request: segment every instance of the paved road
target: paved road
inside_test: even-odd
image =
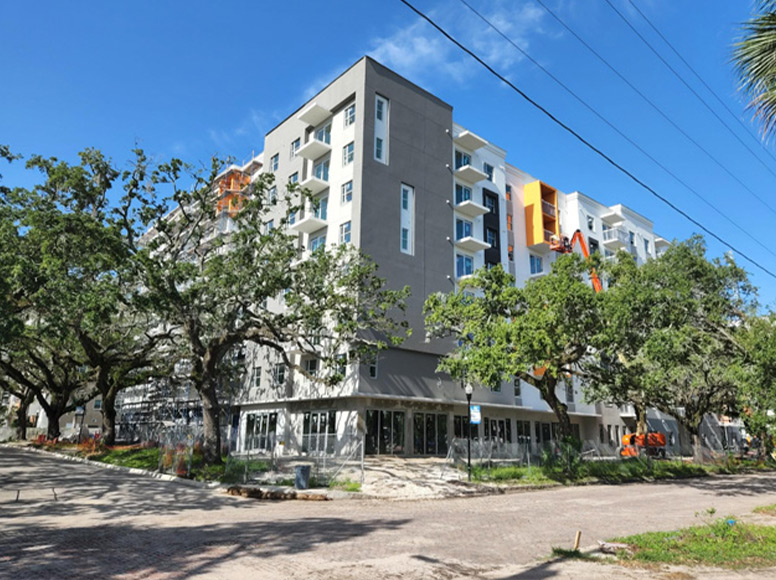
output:
[[[582,530],[584,546],[600,539],[647,530],[671,529],[699,522],[695,512],[714,507],[720,515],[749,513],[757,505],[776,503],[776,474],[712,478],[646,485],[573,487],[486,497],[416,501],[260,502],[61,460],[19,450],[0,448],[0,578],[174,578],[195,576],[221,578],[421,578],[488,577],[570,578],[582,575],[541,562],[555,545],[569,547],[577,529]],[[585,577],[603,577],[603,566],[585,563]],[[625,570],[611,576],[635,577]]]

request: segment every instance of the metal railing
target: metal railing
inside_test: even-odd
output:
[[[615,241],[619,241],[626,246],[630,244],[630,240],[628,232],[620,228],[613,228],[603,231],[602,237],[604,242]]]

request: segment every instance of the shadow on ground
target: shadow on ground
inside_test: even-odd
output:
[[[168,574],[187,577],[208,572],[220,563],[239,557],[270,558],[281,555],[295,555],[323,546],[343,542],[381,530],[393,530],[402,526],[408,521],[379,519],[357,522],[339,518],[307,518],[298,520],[249,522],[191,527],[144,528],[122,523],[95,526],[73,527],[66,529],[35,525],[5,526],[0,536],[0,578],[47,578],[65,574],[69,577],[113,577],[123,575],[142,577],[158,574]]]
[[[66,461],[58,458],[16,449],[0,448],[0,522],[18,517],[73,515],[96,512],[111,520],[117,518],[147,514],[179,514],[188,510],[217,511],[226,505],[246,509],[256,509],[263,504],[259,502],[245,502],[210,490],[186,487],[178,483],[155,479],[147,476],[109,470],[96,466]]]

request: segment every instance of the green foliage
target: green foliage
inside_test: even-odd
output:
[[[764,568],[776,565],[776,527],[751,524],[739,521],[732,517],[727,517],[704,525],[666,532],[653,532],[612,540],[630,545],[633,554],[620,554],[620,558],[642,563],[657,563],[679,565],[720,567],[730,569],[753,568]]]
[[[749,101],[748,107],[760,123],[764,137],[772,136],[776,123],[776,70],[776,63],[774,57],[776,53],[776,4],[771,0],[760,0],[757,7],[759,12],[743,25],[743,36],[734,44],[733,60],[739,80],[739,89],[745,94]]]
[[[337,489],[348,492],[360,492],[362,491],[360,482],[350,480],[348,477],[344,479],[331,481],[328,486],[331,489]]]
[[[570,435],[570,425],[565,404],[556,396],[556,389],[561,382],[579,371],[592,334],[600,324],[594,289],[585,281],[591,265],[574,253],[557,258],[549,274],[530,281],[522,288],[515,287],[513,278],[499,267],[479,271],[457,291],[429,296],[424,307],[427,328],[434,337],[450,336],[460,344],[450,354],[442,359],[439,369],[472,383],[489,387],[498,381],[508,381],[519,378],[536,387],[559,419],[561,436]],[[472,297],[468,292],[469,287],[480,292]],[[534,372],[544,366],[544,373]]]
[[[156,471],[159,465],[160,449],[157,447],[131,447],[127,448],[117,448],[107,449],[101,453],[89,455],[88,459],[105,463],[127,467],[143,469],[151,471]]]

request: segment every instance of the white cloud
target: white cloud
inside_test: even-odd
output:
[[[388,36],[375,39],[368,54],[383,64],[419,84],[435,84],[442,81],[452,81],[459,84],[465,82],[475,74],[479,67],[473,60],[454,45],[429,24],[417,17],[410,26],[401,29]],[[426,13],[456,39],[473,50],[496,69],[506,75],[510,75],[510,69],[524,59],[518,51],[465,6],[459,5],[452,11],[446,3],[443,10],[442,5]],[[516,6],[512,0],[490,0],[471,4],[522,49],[528,50],[531,36],[543,33],[541,23],[546,14],[540,7],[532,4]]]

